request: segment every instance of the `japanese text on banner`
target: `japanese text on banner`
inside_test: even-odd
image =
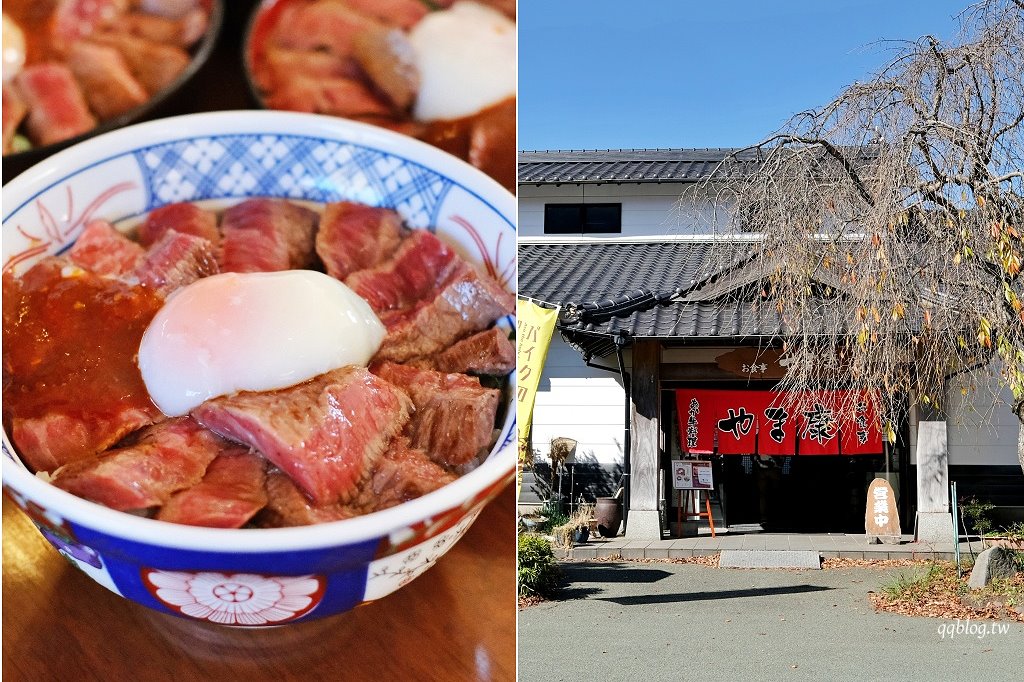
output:
[[[519,299],[517,303],[517,368],[516,413],[518,436],[519,462],[523,462],[526,457],[534,403],[550,341],[558,316],[558,309],[544,308],[531,302]]]

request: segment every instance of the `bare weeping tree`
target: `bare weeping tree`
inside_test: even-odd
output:
[[[698,193],[712,204],[715,228],[747,236],[722,239],[709,266],[716,278],[736,263],[755,273],[756,291],[736,289],[755,315],[775,315],[789,368],[781,387],[790,390],[864,387],[874,403],[889,434],[912,404],[948,409],[946,396],[969,393],[995,377],[1013,396],[1011,408],[1023,424],[1017,452],[1024,468],[1024,288],[1021,277],[1024,231],[1024,87],[1024,0],[991,0],[968,7],[959,17],[959,36],[949,44],[930,36],[897,45],[895,58],[869,81],[851,85],[824,108],[799,115],[759,145],[732,154]]]

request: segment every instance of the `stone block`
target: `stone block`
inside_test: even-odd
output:
[[[954,535],[951,514],[947,512],[937,512],[931,513],[919,512],[917,516],[917,540],[923,542],[947,543],[952,544]]]
[[[1016,572],[1017,568],[1011,554],[1002,547],[993,547],[980,553],[977,558],[969,580],[970,589],[982,589],[994,579],[1011,578]]]
[[[820,560],[817,552],[808,550],[730,550],[721,550],[719,566],[723,567],[744,568],[795,568],[820,569]]]
[[[660,516],[657,510],[632,509],[629,513],[625,536],[629,540],[660,540],[662,535],[662,529]]]

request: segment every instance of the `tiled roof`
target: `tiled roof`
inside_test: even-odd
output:
[[[706,179],[712,175],[727,156],[735,153],[738,161],[748,162],[752,165],[757,163],[757,152],[753,150],[740,150],[729,148],[706,149],[603,150],[535,151],[521,151],[518,156],[518,183],[524,184],[579,183],[588,182],[694,182]],[[727,169],[718,169],[718,175],[723,179],[739,177],[747,165],[731,163]]]
[[[654,337],[666,339],[735,339],[778,335],[782,331],[780,318],[771,306],[758,306],[756,302],[735,300],[731,297],[712,300],[687,300],[688,295],[700,299],[699,290],[711,280],[705,265],[712,243],[698,241],[630,242],[611,242],[519,243],[519,295],[562,306],[558,330],[587,355],[602,356],[614,352],[613,338],[622,330],[635,337]],[[746,249],[737,244],[735,265],[741,266]]]

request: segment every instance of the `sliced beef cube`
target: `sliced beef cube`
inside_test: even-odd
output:
[[[2,145],[3,155],[11,152],[11,145],[18,128],[25,116],[27,111],[25,104],[15,88],[8,83],[4,83],[2,91],[2,123],[3,127],[2,138]]]
[[[114,47],[121,54],[132,74],[149,94],[155,94],[170,85],[188,66],[190,58],[184,50],[175,46],[155,43],[118,31],[102,31],[91,36],[91,41]]]
[[[160,240],[151,247],[136,272],[142,286],[150,287],[160,295],[165,297],[175,290],[199,279],[218,273],[219,269],[211,242],[207,239],[189,234],[183,234],[171,230],[164,233]]]
[[[325,52],[292,50],[285,48],[269,46],[266,50],[263,65],[254,69],[254,76],[260,88],[270,90],[287,85],[292,78],[297,75],[320,79],[327,78],[344,78],[353,79],[359,77],[359,70],[354,60]]]
[[[437,353],[470,334],[487,328],[496,320],[514,311],[514,297],[491,278],[480,274],[468,267],[447,282],[436,297],[407,310],[391,311],[381,314],[380,318],[387,329],[387,334],[374,359],[378,361],[390,360],[400,362]]]
[[[200,8],[196,8],[176,20],[151,14],[136,12],[125,14],[117,23],[117,28],[142,39],[152,42],[173,45],[183,48],[188,48],[199,40],[207,30],[209,21],[206,12]]]
[[[58,48],[71,45],[81,38],[89,35],[98,28],[115,22],[128,8],[129,0],[58,0],[54,9],[51,27],[51,34],[55,44]]]
[[[164,504],[174,492],[194,486],[201,481],[208,466],[221,451],[231,446],[211,432],[203,428],[189,417],[164,421],[149,428],[133,445],[109,451],[98,457],[72,463],[57,471],[52,484],[76,495],[121,511],[144,509]]]
[[[408,438],[398,437],[393,440],[388,449],[374,467],[372,474],[352,506],[364,513],[369,513],[389,508],[429,493],[455,480],[456,476],[433,461],[423,450],[411,447]]]
[[[92,111],[102,120],[112,118],[128,111],[148,101],[148,94],[141,84],[133,77],[125,60],[114,48],[85,41],[79,41],[70,46],[68,63],[74,75],[79,83]]]
[[[398,28],[389,28],[381,26],[359,34],[354,41],[354,57],[375,87],[388,99],[397,111],[408,111],[415,99],[420,89],[420,75],[415,63],[415,51],[406,33]]]
[[[426,230],[417,230],[404,240],[389,260],[374,268],[358,271],[345,278],[344,283],[366,300],[375,312],[408,308],[423,300],[430,300],[436,295],[439,285],[453,277],[457,270],[469,268],[448,245]]]
[[[281,84],[266,96],[266,103],[269,108],[309,113],[318,113],[343,117],[386,116],[391,113],[391,109],[386,102],[371,91],[366,85],[355,79],[335,77],[331,78],[319,78],[299,74],[293,76],[285,83]]]
[[[325,51],[338,56],[347,57],[352,54],[353,42],[358,34],[379,25],[375,20],[357,11],[341,0],[321,0],[297,7],[293,12],[283,13],[272,38],[275,45],[305,51]]]
[[[285,527],[309,525],[351,518],[357,515],[356,511],[348,506],[337,503],[319,504],[311,502],[288,475],[278,469],[272,469],[268,474],[266,480],[267,506],[260,514],[257,520],[259,525],[267,527]]]
[[[413,447],[424,449],[435,462],[450,466],[460,466],[474,460],[490,444],[500,396],[499,390],[482,387],[477,379],[461,374],[449,374],[390,363],[375,365],[373,371],[380,377],[404,390],[410,397],[416,409],[406,430]]]
[[[155,243],[169,230],[204,238],[215,246],[220,242],[220,234],[217,224],[217,217],[214,212],[205,210],[192,203],[185,202],[170,204],[157,208],[150,212],[143,224],[139,226],[138,239],[143,246],[149,246]]]
[[[38,63],[27,67],[19,73],[15,80],[28,109],[27,126],[30,138],[37,144],[46,145],[62,141],[87,132],[96,126],[97,121],[89,111],[81,90],[72,73],[63,63]]]
[[[193,411],[193,416],[205,426],[226,437],[253,447],[290,476],[317,504],[346,503],[395,435],[399,433],[408,420],[412,405],[404,393],[362,368],[351,366],[329,372],[302,384],[282,390],[262,393],[245,392],[208,401]]]
[[[101,220],[95,220],[86,225],[78,239],[68,252],[68,258],[77,265],[98,275],[120,276],[132,273],[141,261],[145,253],[144,249],[116,229],[108,222]]]
[[[326,205],[316,240],[316,252],[324,264],[329,275],[342,280],[354,271],[374,267],[384,262],[395,252],[406,233],[401,218],[394,210],[349,202],[337,202]]]
[[[220,453],[209,465],[201,481],[195,485],[172,495],[156,514],[158,520],[194,526],[226,528],[239,528],[249,522],[267,503],[265,459],[243,447],[233,447]]]
[[[435,356],[418,359],[410,364],[420,367],[448,373],[503,376],[516,368],[515,347],[501,328],[494,327],[462,340]]]
[[[51,471],[67,463],[92,458],[99,452],[103,451],[138,429],[151,424],[162,416],[155,407],[145,408],[128,406],[112,414],[92,414],[78,410],[54,411],[41,417],[15,417],[12,421],[12,438],[26,464],[35,471]]]
[[[473,165],[492,177],[505,187],[514,190],[516,167],[516,98],[510,98],[484,111],[474,122],[470,132],[467,160]]]
[[[222,224],[221,270],[225,272],[265,272],[307,268],[315,262],[314,242],[318,216],[315,212],[284,200],[259,198],[248,200],[229,208],[224,214]]]

